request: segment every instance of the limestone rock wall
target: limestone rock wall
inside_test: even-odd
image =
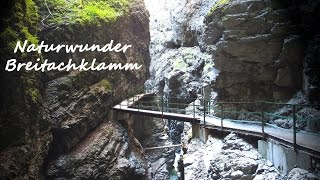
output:
[[[86,179],[130,179],[134,178],[139,179],[143,179],[146,173],[146,167],[144,162],[141,158],[141,149],[133,149],[134,145],[130,141],[128,142],[129,137],[125,129],[120,125],[112,121],[103,122],[82,141],[77,145],[67,154],[61,156],[53,162],[49,163],[47,173],[47,178],[54,179],[60,178],[65,179],[79,179],[77,178]]]
[[[1,108],[1,112],[8,112],[7,114],[1,113],[1,132],[7,132],[16,136],[7,136],[7,141],[0,150],[1,165],[0,174],[0,179],[31,179],[52,178],[103,179],[139,177],[141,180],[145,175],[145,166],[141,153],[141,147],[130,132],[131,127],[113,122],[113,119],[107,119],[108,112],[113,105],[123,100],[130,92],[141,88],[148,75],[150,57],[148,48],[150,39],[148,13],[145,8],[143,0],[134,0],[130,2],[128,11],[113,22],[106,23],[78,25],[68,23],[43,27],[39,30],[38,35],[39,40],[44,40],[46,44],[95,44],[104,45],[112,40],[116,43],[133,45],[124,53],[100,53],[94,52],[65,54],[61,53],[42,53],[43,58],[57,62],[68,61],[71,57],[75,63],[84,58],[89,62],[95,57],[98,62],[131,63],[138,63],[142,65],[141,70],[131,71],[122,71],[52,72],[43,73],[31,80],[42,85],[39,93],[38,106],[31,109],[24,108],[29,105],[24,100],[23,93],[17,94],[13,105],[7,102],[3,103],[11,109]],[[42,0],[37,2],[40,17],[38,26],[41,19],[46,17],[47,10],[41,7]],[[18,107],[19,116],[13,116],[9,117],[8,113],[14,113],[13,108]],[[13,91],[9,89],[2,96],[12,97]],[[18,74],[18,79],[23,78],[24,74]],[[16,123],[10,123],[14,117]],[[11,89],[19,86],[15,84]],[[20,134],[14,133],[20,130]]]
[[[139,146],[134,140],[128,132],[130,127],[126,131],[119,125],[114,125],[110,128],[109,122],[104,125],[99,125],[103,121],[111,121],[114,119],[107,119],[107,114],[109,110],[114,104],[118,103],[130,93],[141,88],[148,75],[149,58],[149,51],[148,46],[150,37],[149,36],[148,14],[145,9],[142,1],[136,0],[130,5],[129,14],[121,17],[114,24],[103,24],[100,26],[89,26],[77,29],[76,33],[68,32],[68,29],[48,30],[48,32],[43,32],[43,36],[47,42],[55,43],[63,38],[69,44],[104,44],[108,43],[113,39],[115,43],[128,44],[133,46],[124,53],[74,53],[71,58],[78,60],[85,58],[88,62],[95,58],[100,62],[127,63],[138,63],[142,65],[141,70],[130,71],[106,71],[74,72],[67,74],[49,74],[45,96],[49,112],[50,119],[54,125],[52,129],[53,135],[53,140],[51,144],[48,158],[50,162],[47,171],[49,177],[62,178],[72,177],[90,179],[94,178],[101,179],[118,177],[124,179],[136,175],[141,178],[146,174],[143,170],[144,166],[141,156]],[[82,152],[81,156],[74,156],[74,150],[69,151],[79,146],[91,150]],[[108,134],[100,133],[105,128],[109,128],[114,129]],[[86,143],[88,135],[95,139],[94,143]],[[60,59],[54,54],[48,54],[47,58],[54,59]],[[129,162],[129,159],[137,159],[137,163]],[[64,54],[63,60],[68,58],[69,54]],[[61,165],[62,158],[66,165]],[[90,159],[82,159],[87,156]],[[101,156],[97,156],[96,153],[101,154]],[[87,164],[85,167],[81,164]]]
[[[205,15],[216,0],[185,0],[169,1],[165,4],[160,0],[155,1],[151,0],[146,0],[146,4],[150,14],[150,31],[151,35],[150,50],[151,55],[150,72],[150,78],[146,81],[145,86],[147,90],[166,96],[176,97],[176,96],[195,99],[200,92],[203,84],[210,84],[215,78],[216,72],[210,63],[211,56],[202,51],[204,24],[203,22]]]
[[[258,0],[241,1],[231,1],[228,3],[220,6],[214,7],[207,16],[205,20],[207,26],[205,33],[206,51],[213,56],[215,67],[221,71],[213,87],[217,90],[219,99],[225,101],[255,101],[259,100],[280,101],[290,98],[296,91],[302,88],[303,64],[306,53],[306,41],[311,37],[306,37],[307,28],[313,28],[308,24],[301,20],[304,15],[303,7],[311,12],[315,12],[316,3],[303,4],[299,2],[284,1],[282,2]]]

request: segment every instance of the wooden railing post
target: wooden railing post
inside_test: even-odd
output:
[[[221,102],[220,106],[221,112],[221,130],[223,127],[223,120],[224,116],[223,118],[224,114],[223,109],[223,105]]]
[[[193,101],[193,118],[195,118],[195,101]]]
[[[130,93],[131,92],[127,93],[126,100],[127,98],[127,109],[129,106],[129,98],[130,94],[129,96]]]
[[[133,106],[135,102],[135,94],[133,97]]]
[[[206,125],[206,119],[205,121],[206,117],[206,101],[207,100],[203,99],[204,111],[203,115],[204,113],[203,118],[204,116],[204,128]]]
[[[162,115],[162,119],[163,121],[164,108],[164,100],[162,95],[161,97],[161,109]]]
[[[296,105],[294,105],[292,106],[293,116],[293,141],[294,151],[297,151],[297,147],[296,136],[297,127],[296,129],[296,119],[297,121],[296,116]]]
[[[210,110],[211,106],[210,108],[211,100],[209,98],[208,103],[208,116],[210,116]]]
[[[265,137],[265,130],[264,129],[265,125],[264,110],[264,102],[261,102],[261,116],[262,130],[263,137]]]

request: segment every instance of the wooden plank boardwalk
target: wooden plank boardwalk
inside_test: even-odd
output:
[[[131,106],[136,102],[145,97],[152,95],[153,94],[142,94],[135,96],[134,102],[132,98],[131,98],[122,102],[119,104],[113,107],[113,110],[126,113],[136,114],[144,116],[148,116],[158,118],[169,119],[173,119],[175,120],[188,122],[195,123],[200,123],[200,118],[198,117],[194,117],[190,115],[174,113],[165,112],[148,110],[132,108]]]
[[[294,146],[293,133],[292,129],[284,129],[267,123],[264,127],[264,133],[262,130],[262,124],[258,122],[252,123],[245,123],[240,120],[236,120],[226,119],[223,120],[223,127],[221,127],[221,119],[217,117],[205,117],[205,123],[203,116],[198,116],[182,114],[165,112],[133,108],[134,103],[145,97],[152,96],[152,94],[142,94],[134,96],[135,99],[128,99],[113,107],[113,110],[127,113],[153,117],[167,119],[171,119],[203,125],[205,124],[205,128],[218,130],[223,131],[231,131],[253,136],[257,136],[263,138],[270,138],[275,140],[281,143],[292,147]],[[297,148],[311,152],[312,155],[315,155],[320,158],[320,134],[314,134],[298,131],[296,134],[296,144]]]
[[[276,141],[292,146],[293,144],[293,131],[290,129],[286,129],[278,127],[274,125],[268,124],[264,127],[264,135],[262,132],[262,128],[261,123],[248,123],[235,120],[225,119],[223,121],[223,128],[221,128],[221,122],[220,118],[214,117],[206,117],[206,127],[209,128],[226,131],[231,131],[249,135],[253,135],[275,139]],[[296,134],[296,138],[298,149],[306,149],[317,152],[320,157],[320,135],[302,132],[298,131]],[[203,124],[203,119],[201,121]]]

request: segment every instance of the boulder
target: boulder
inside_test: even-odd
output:
[[[299,179],[300,180],[304,180],[317,179],[317,176],[313,175],[315,174],[310,173],[307,171],[303,169],[297,168],[295,168],[291,170],[288,175],[288,179],[291,180]]]
[[[223,139],[223,144],[220,151],[216,150],[214,151],[218,152],[210,162],[210,164],[207,177],[211,178],[220,179],[239,179],[243,180],[250,179],[281,179],[280,173],[273,165],[269,165],[267,161],[262,159],[258,152],[249,144],[242,139],[238,137],[235,133],[231,133]]]

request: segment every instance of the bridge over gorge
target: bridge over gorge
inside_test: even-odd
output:
[[[248,136],[252,136],[264,140],[269,140],[290,149],[295,153],[303,152],[320,160],[320,134],[315,132],[308,132],[300,130],[297,126],[297,122],[308,124],[312,129],[312,124],[320,123],[320,117],[313,117],[306,114],[302,115],[297,112],[302,108],[320,108],[320,105],[306,105],[268,102],[215,102],[209,99],[198,99],[198,100],[182,98],[169,98],[159,97],[151,94],[141,94],[133,96],[113,107],[113,111],[146,116],[188,122],[192,123],[193,136],[202,136],[203,139],[206,139],[208,131],[213,130],[225,132],[236,132]],[[292,129],[287,129],[279,127],[268,122],[271,118],[276,118],[288,120],[292,120]],[[290,115],[285,116],[279,113],[273,113],[274,109],[282,107],[288,111]],[[269,148],[276,144],[261,143],[260,147]],[[255,109],[255,111],[249,111],[243,109]],[[296,157],[296,159],[305,158],[304,157]],[[265,156],[270,156],[267,151]],[[249,119],[244,119],[244,117]]]

